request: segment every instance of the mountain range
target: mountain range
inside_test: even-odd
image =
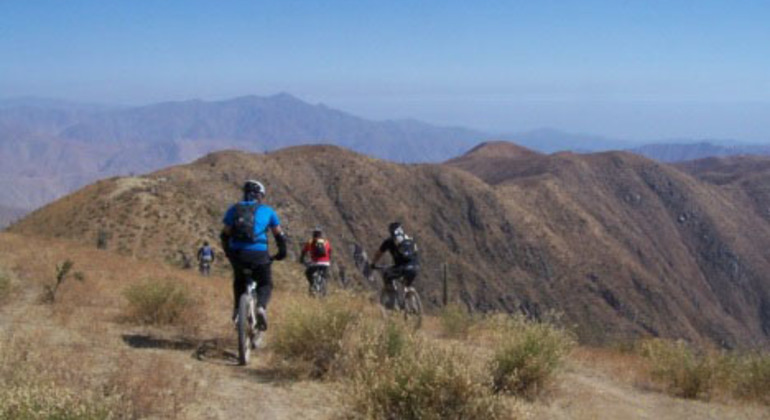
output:
[[[451,298],[478,312],[501,310],[543,319],[556,310],[586,343],[621,343],[652,336],[681,338],[731,348],[769,347],[770,335],[770,260],[765,251],[770,248],[770,193],[756,194],[770,177],[770,158],[755,157],[750,166],[728,158],[674,167],[626,152],[583,154],[565,152],[547,155],[507,142],[488,142],[446,163],[407,165],[379,160],[335,146],[300,146],[263,154],[228,151],[213,153],[186,165],[172,167],[143,176],[102,180],[29,214],[8,229],[15,234],[68,238],[94,247],[99,236],[109,237],[108,249],[138,258],[174,262],[184,253],[190,254],[204,238],[215,243],[224,209],[239,197],[239,188],[244,179],[259,178],[268,186],[268,203],[276,208],[291,239],[292,258],[314,225],[322,225],[338,251],[337,263],[354,272],[350,249],[357,243],[371,254],[385,236],[388,223],[400,219],[421,248],[423,267],[417,286],[429,307],[435,308],[441,300],[441,274],[447,263]],[[352,274],[365,289],[378,287]]]
[[[0,205],[27,212],[99,178],[148,172],[171,165],[190,162],[212,151],[228,149],[267,152],[294,145],[324,143],[333,144],[368,155],[401,163],[439,162],[458,156],[485,140],[496,137],[510,140],[537,151],[550,153],[562,150],[583,152],[634,147],[632,143],[588,135],[573,134],[547,129],[498,136],[478,130],[459,127],[440,127],[412,120],[371,121],[319,104],[310,104],[284,93],[266,97],[247,96],[221,101],[196,100],[158,103],[145,106],[122,106],[76,103],[42,98],[22,98],[0,101],[0,174],[6,183],[0,194]],[[765,153],[768,147],[743,148],[702,145],[656,145],[637,148],[632,151],[663,161],[679,161],[697,157],[742,153]]]

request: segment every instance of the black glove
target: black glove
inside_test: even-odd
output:
[[[271,260],[275,260],[279,261],[284,260],[287,254],[287,250],[286,237],[284,233],[281,233],[274,236],[275,241],[278,248],[278,252],[275,256],[271,257]]]

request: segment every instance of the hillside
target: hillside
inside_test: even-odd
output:
[[[35,212],[10,228],[11,232],[71,238],[93,246],[101,229],[110,235],[109,247],[126,255],[173,261],[183,252],[191,253],[202,238],[215,240],[224,208],[237,197],[242,179],[257,177],[267,184],[270,198],[293,238],[293,250],[314,225],[323,224],[342,255],[358,242],[371,254],[385,234],[386,223],[399,218],[419,240],[425,262],[418,288],[430,304],[439,303],[441,264],[449,262],[451,296],[477,311],[502,310],[543,318],[550,309],[563,312],[568,322],[576,324],[581,339],[588,343],[630,341],[642,336],[680,337],[730,347],[766,347],[770,341],[770,263],[761,251],[770,247],[770,226],[753,213],[740,212],[732,196],[677,169],[626,153],[540,155],[506,143],[491,143],[445,165],[400,165],[365,157],[334,146],[295,147],[264,155],[235,152],[217,152],[188,165],[173,167],[142,177],[116,178],[99,182]],[[341,262],[351,268],[348,254]]]

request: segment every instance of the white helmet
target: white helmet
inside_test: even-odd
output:
[[[243,190],[244,194],[259,194],[266,195],[266,190],[262,183],[258,181],[254,180],[248,180],[244,183]]]

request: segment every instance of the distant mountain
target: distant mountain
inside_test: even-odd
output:
[[[311,105],[286,93],[266,97],[248,96],[222,101],[199,101],[168,102],[138,107],[118,107],[73,104],[63,101],[34,98],[24,98],[0,101],[0,174],[7,185],[0,193],[0,203],[16,207],[35,208],[94,180],[114,175],[146,172],[170,165],[188,162],[215,150],[230,149],[264,152],[288,146],[312,143],[328,143],[344,146],[358,152],[398,162],[418,162],[441,161],[459,155],[485,138],[486,133],[457,127],[439,127],[412,120],[370,121],[321,105]]]
[[[742,155],[770,155],[770,145],[721,145],[708,142],[699,142],[697,143],[668,143],[650,144],[630,149],[629,151],[663,162],[679,162],[706,158],[711,157],[718,157]]]
[[[267,97],[247,96],[224,101],[212,102],[200,101],[170,102],[96,115],[69,127],[60,134],[63,138],[88,142],[131,143],[149,143],[218,140],[224,145],[235,146],[257,151],[264,151],[302,144],[330,143],[389,160],[405,162],[438,161],[457,155],[486,137],[485,133],[457,127],[438,127],[412,120],[386,121],[370,121],[321,105],[312,105],[284,93]]]

